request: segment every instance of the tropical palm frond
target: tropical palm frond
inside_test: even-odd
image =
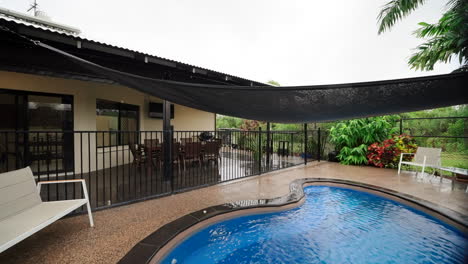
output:
[[[379,23],[379,28],[378,33],[380,34],[391,28],[396,22],[406,16],[421,5],[425,3],[425,0],[393,0],[384,5],[377,18]]]
[[[464,1],[466,4],[466,0],[448,0],[448,1],[446,5],[449,9],[454,10],[458,10],[464,5]]]
[[[451,61],[451,58],[459,53],[457,49],[456,40],[443,35],[435,37],[417,47],[417,52],[412,55],[408,62],[411,68],[417,70],[425,70],[429,71],[434,69],[434,65],[438,62],[444,62],[446,63]]]
[[[414,32],[414,36],[415,35],[419,38],[431,37],[435,36],[439,36],[448,32],[453,24],[455,24],[458,22],[455,20],[459,19],[454,12],[448,11],[448,12],[444,14],[440,20],[436,23],[435,24],[431,24],[424,22],[417,23],[421,26],[421,27]]]
[[[419,38],[429,38],[428,41],[420,45],[416,48],[417,52],[410,57],[408,63],[412,69],[421,70],[433,70],[434,66],[437,62],[450,62],[453,57],[458,57],[460,64],[468,64],[468,1],[464,0],[453,0],[448,3],[453,7],[446,11],[436,24],[431,24],[423,22],[419,23],[421,27],[413,33]]]

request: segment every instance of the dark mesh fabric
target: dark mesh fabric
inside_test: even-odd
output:
[[[118,71],[92,63],[42,43],[37,43],[42,47],[61,54],[72,61],[98,74],[124,85],[154,96],[182,105],[210,112],[256,120],[287,123],[300,122],[315,122],[373,116],[420,110],[468,103],[468,72],[426,77],[373,82],[327,85],[287,87],[255,87],[196,84],[169,81],[148,78]]]

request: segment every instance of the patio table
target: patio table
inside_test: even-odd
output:
[[[163,147],[161,143],[153,145],[144,145],[145,149],[145,153],[147,158],[149,162],[147,164],[148,169],[151,169],[153,165],[153,158],[154,158],[153,154],[156,152],[161,152]],[[174,143],[176,143],[175,141]]]
[[[468,169],[465,169],[453,167],[441,167],[440,170],[446,171],[455,174],[455,176],[457,180],[466,181],[468,182]]]
[[[453,167],[442,167],[438,169],[445,171],[450,172],[453,174],[455,174],[455,180],[466,183],[468,183],[468,174],[468,170],[466,169],[459,168]],[[454,187],[454,182],[452,179],[452,190]],[[465,191],[466,192],[468,193],[468,184],[467,185]]]

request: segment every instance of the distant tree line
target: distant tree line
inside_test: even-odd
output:
[[[396,115],[388,115],[384,117],[396,128],[391,131],[399,131],[399,120],[402,118],[421,118],[444,117],[467,117],[463,119],[429,119],[403,120],[403,132],[412,135],[441,136],[468,136],[468,109],[468,105],[455,106],[415,112],[404,113]],[[256,121],[252,121],[234,117],[219,115],[217,117],[217,129],[224,128],[229,128],[247,130],[257,130],[260,126],[264,131],[266,128],[266,122]],[[468,152],[466,143],[466,139],[444,139],[432,137],[428,138],[417,138],[418,145],[437,147],[442,147],[452,152]],[[303,130],[303,124],[291,124],[271,123],[271,131],[299,131]],[[321,123],[308,123],[308,129],[329,129],[339,124],[341,121]]]

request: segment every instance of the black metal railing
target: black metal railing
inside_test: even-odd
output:
[[[320,160],[326,150],[327,137],[326,132],[318,130],[290,131],[261,131],[221,130],[217,131],[0,131],[0,173],[30,166],[37,181],[69,179],[86,179],[91,204],[93,208],[103,208],[175,193],[290,167],[305,163],[309,160]],[[60,199],[81,198],[82,192],[81,187],[71,184],[45,185],[41,195],[44,200],[50,201]],[[170,138],[170,151],[166,151],[166,140]],[[117,137],[122,144],[114,144]]]
[[[411,136],[415,139],[417,146],[440,148],[442,149],[442,156],[441,158],[442,166],[449,167],[468,168],[468,116],[452,116],[450,117],[433,117],[403,118],[399,120],[399,126],[400,134],[404,133]]]

